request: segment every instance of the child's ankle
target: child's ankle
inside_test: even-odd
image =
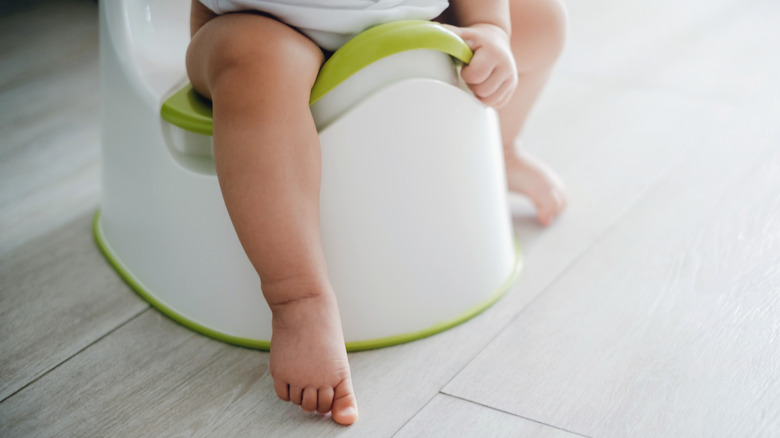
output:
[[[269,282],[262,282],[262,290],[267,302],[273,313],[295,306],[308,301],[321,302],[332,297],[333,293],[329,283],[327,279],[318,278],[318,276],[297,276]]]
[[[297,328],[324,324],[334,318],[338,323],[339,319],[338,305],[334,293],[330,287],[316,289],[308,289],[304,291],[294,291],[294,295],[287,291],[286,297],[275,300],[267,300],[272,314],[272,323],[274,332],[280,329]]]

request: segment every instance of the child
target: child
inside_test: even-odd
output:
[[[192,38],[187,55],[187,72],[195,89],[214,103],[214,156],[220,188],[239,239],[261,280],[263,293],[273,314],[270,370],[278,397],[301,406],[304,411],[331,412],[336,423],[351,425],[358,416],[336,300],[329,281],[319,235],[320,146],[308,104],[310,91],[324,58],[323,49],[331,51],[367,26],[397,19],[432,19],[439,16],[475,51],[472,62],[461,70],[463,79],[482,102],[499,109],[509,189],[528,196],[536,206],[539,221],[547,226],[565,206],[564,192],[555,175],[529,158],[515,153],[515,140],[561,49],[564,40],[565,14],[558,0],[510,0],[475,0],[451,0],[450,8],[444,0],[193,0],[191,15]]]

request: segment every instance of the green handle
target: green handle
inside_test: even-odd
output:
[[[354,37],[337,50],[323,66],[311,91],[310,104],[314,103],[342,82],[365,67],[382,58],[408,50],[425,49],[437,50],[448,54],[465,63],[471,62],[472,52],[461,38],[438,23],[420,20],[390,22],[370,28]]]

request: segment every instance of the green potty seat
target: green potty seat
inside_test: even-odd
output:
[[[351,39],[333,54],[323,65],[311,91],[310,104],[314,104],[347,79],[364,68],[381,59],[402,52],[421,49],[435,50],[449,55],[460,62],[467,63],[471,60],[472,52],[463,40],[440,24],[422,20],[406,20],[387,23],[370,28]],[[161,108],[161,115],[164,120],[187,131],[209,136],[213,135],[213,116],[211,102],[198,94],[193,88],[191,84],[187,84],[164,102]]]
[[[514,239],[505,191],[500,133],[495,112],[462,88],[457,73],[458,64],[471,60],[471,51],[459,37],[435,22],[403,21],[376,26],[358,35],[341,47],[322,67],[311,92],[310,102],[322,149],[322,181],[320,197],[320,227],[329,276],[338,297],[346,348],[351,351],[382,347],[411,341],[441,332],[482,312],[507,291],[520,271],[522,257]],[[223,341],[252,348],[268,349],[271,336],[271,313],[261,294],[261,285],[236,236],[225,207],[210,157],[213,126],[211,102],[197,94],[190,84],[163,99],[182,72],[172,71],[159,88],[147,87],[146,77],[158,72],[157,65],[132,66],[133,44],[147,44],[155,26],[186,25],[183,15],[171,8],[167,21],[156,14],[144,34],[122,17],[157,0],[116,0],[101,10],[101,28],[124,36],[106,40],[105,51],[118,55],[100,57],[106,92],[100,95],[106,115],[103,122],[103,208],[95,220],[95,235],[105,254],[127,282],[154,307],[192,330]],[[154,59],[168,59],[182,52],[182,46],[153,45]],[[159,111],[166,123],[148,115]]]

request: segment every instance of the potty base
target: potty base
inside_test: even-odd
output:
[[[269,351],[270,347],[270,340],[263,340],[232,336],[209,327],[191,319],[169,306],[152,291],[148,290],[132,273],[113,250],[102,230],[100,209],[95,214],[93,220],[93,231],[97,244],[108,261],[126,283],[145,300],[162,313],[184,326],[196,332],[220,341],[244,347]],[[422,330],[376,339],[346,342],[346,349],[351,352],[381,348],[406,343],[434,335],[460,324],[480,314],[501,298],[509,289],[514,282],[522,268],[522,255],[519,244],[515,241],[515,267],[502,285],[482,302],[452,319],[442,321]]]

